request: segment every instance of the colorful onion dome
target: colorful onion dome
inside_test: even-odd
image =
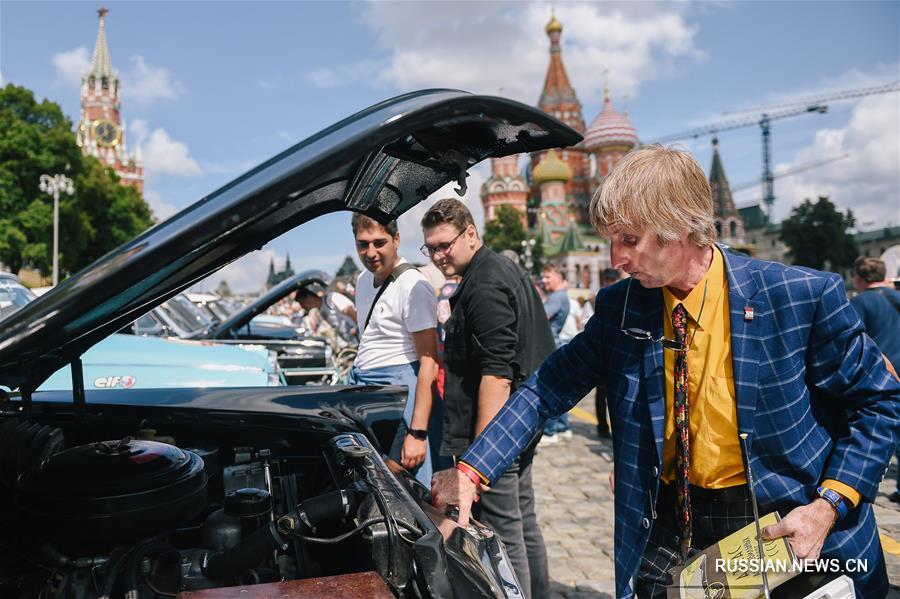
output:
[[[635,128],[631,123],[627,115],[617,111],[613,105],[607,88],[605,91],[604,106],[602,111],[593,121],[585,134],[585,138],[581,145],[590,151],[609,148],[626,147],[630,149],[639,143]]]
[[[537,185],[552,181],[560,181],[565,182],[571,179],[573,174],[571,168],[567,163],[560,159],[555,150],[551,149],[534,169],[532,173],[532,179]]]

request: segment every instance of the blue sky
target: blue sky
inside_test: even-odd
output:
[[[145,158],[147,200],[162,218],[192,203],[259,162],[357,110],[393,95],[426,87],[455,87],[479,93],[502,94],[535,105],[542,87],[550,47],[543,28],[551,14],[550,2],[108,2],[107,35],[113,64],[122,79],[129,148],[140,145]],[[601,107],[604,71],[609,73],[611,92],[620,110],[627,93],[629,113],[642,141],[724,119],[721,112],[900,80],[900,3],[894,2],[555,2],[555,12],[563,24],[563,59],[590,123]],[[900,97],[895,93],[829,104],[830,112],[779,121],[772,126],[775,171],[847,153],[849,158],[776,182],[776,219],[804,198],[827,193],[841,208],[851,208],[863,230],[900,222]],[[23,85],[60,104],[74,122],[79,118],[78,78],[93,50],[98,23],[95,2],[14,2],[0,1],[0,76],[3,82]],[[252,292],[262,284],[270,257],[280,264],[289,252],[295,268],[335,269],[353,249],[347,214],[323,217],[287,234],[213,277],[226,277],[235,289]],[[734,184],[760,179],[761,139],[756,126],[720,134],[720,149],[729,180]],[[421,240],[415,224],[424,206],[401,221],[403,252],[411,257]],[[488,170],[472,169],[467,201],[480,221],[478,190]],[[706,169],[710,161],[709,137],[686,142]],[[757,186],[735,195],[739,204],[751,202],[761,194]]]

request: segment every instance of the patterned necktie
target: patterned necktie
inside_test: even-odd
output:
[[[684,350],[675,352],[674,375],[674,399],[676,476],[675,477],[677,505],[676,515],[681,535],[681,552],[682,564],[686,558],[691,546],[692,527],[691,520],[690,485],[690,436],[686,338],[687,328],[687,312],[682,304],[678,304],[673,311],[672,317],[675,339]]]

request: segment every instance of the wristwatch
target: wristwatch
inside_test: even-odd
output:
[[[427,430],[409,428],[406,432],[410,435],[415,439],[420,440],[426,440],[428,434]]]
[[[848,500],[840,494],[832,489],[821,486],[817,488],[818,495],[830,503],[837,513],[837,521],[842,520],[848,513],[850,508],[850,504]]]

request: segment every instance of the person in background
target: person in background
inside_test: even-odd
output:
[[[542,285],[547,295],[543,303],[544,309],[550,325],[556,348],[560,347],[574,336],[574,331],[566,330],[565,340],[560,336],[570,315],[571,309],[571,303],[568,294],[568,288],[563,267],[559,263],[549,262],[543,267],[541,278]],[[543,427],[543,436],[539,443],[541,447],[555,444],[563,440],[571,439],[572,433],[568,421],[568,413],[556,417],[548,418]]]
[[[580,315],[578,328],[579,332],[583,330],[587,322],[593,314],[593,304],[594,298],[592,297],[586,298],[582,296],[577,300],[580,312]]]
[[[554,346],[549,324],[531,279],[523,269],[484,246],[478,235],[471,213],[461,201],[451,198],[438,201],[427,211],[422,220],[424,239],[422,250],[447,277],[460,276],[459,286],[450,298],[451,312],[446,325],[443,453],[455,459],[467,449],[471,442],[505,403],[514,389],[533,372]],[[539,432],[535,431],[516,460],[497,477],[476,508],[476,517],[491,527],[505,545],[512,565],[526,597],[536,599],[550,598],[547,556],[536,515],[532,475],[532,459]]]
[[[859,257],[854,264],[854,284],[859,293],[850,300],[850,304],[855,308],[861,319],[867,333],[875,342],[886,358],[895,368],[900,365],[900,291],[895,290],[892,283],[886,280],[886,268],[883,260],[867,257]],[[898,463],[898,472],[895,491],[889,495],[889,500],[900,504],[900,441],[895,448],[895,453]]]
[[[390,384],[407,386],[408,394],[403,417],[388,455],[413,473],[426,488],[430,486],[441,429],[441,405],[434,397],[434,385],[437,374],[436,296],[433,288],[418,270],[399,256],[400,237],[395,220],[384,225],[362,214],[354,213],[351,223],[357,252],[364,267],[356,283],[356,309],[360,340],[355,361],[349,376],[350,384],[384,385]]]
[[[349,315],[356,312],[352,307],[348,310],[345,301],[349,301],[345,296],[336,292],[328,292],[324,286],[318,281],[311,281],[297,289],[294,295],[294,299],[304,311],[303,321],[305,326],[313,335],[334,336],[335,345],[340,347],[357,345],[358,330],[354,321]]]

